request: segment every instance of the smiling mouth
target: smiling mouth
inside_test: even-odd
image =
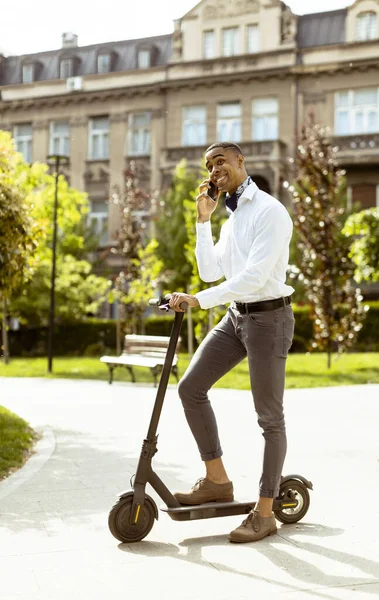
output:
[[[216,183],[217,187],[221,187],[225,182],[227,178],[227,175],[222,176],[221,178],[217,179],[215,183]]]

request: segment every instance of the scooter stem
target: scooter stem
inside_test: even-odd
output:
[[[172,365],[174,358],[184,316],[184,312],[175,312],[175,317],[170,336],[170,339],[165,360],[162,371],[158,387],[153,411],[147,435],[147,440],[152,440],[155,438],[163,405],[166,390],[169,380]]]

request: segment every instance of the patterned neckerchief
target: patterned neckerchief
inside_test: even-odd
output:
[[[237,207],[239,198],[240,198],[247,187],[252,183],[253,183],[252,179],[249,175],[240,185],[237,189],[232,195],[226,194],[225,200],[225,204],[228,208],[234,212]]]

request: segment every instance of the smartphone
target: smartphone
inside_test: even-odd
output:
[[[207,194],[211,197],[211,199],[215,201],[217,200],[218,193],[218,189],[212,181],[211,180],[209,186]]]

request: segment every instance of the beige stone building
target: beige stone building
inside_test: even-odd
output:
[[[117,222],[117,211],[107,201],[114,185],[122,186],[124,169],[131,159],[135,160],[140,179],[152,191],[168,186],[175,165],[184,156],[193,167],[198,167],[206,147],[217,140],[235,140],[243,148],[249,172],[261,188],[268,190],[287,204],[289,200],[282,184],[288,178],[288,157],[293,154],[299,129],[310,110],[321,124],[328,125],[339,149],[339,161],[347,169],[350,201],[360,201],[363,207],[379,205],[379,0],[358,0],[346,9],[296,17],[280,0],[203,0],[176,22],[173,35],[79,47],[75,34],[63,34],[61,49],[22,56],[0,57],[0,128],[13,132],[17,147],[28,161],[45,161],[49,153],[67,154],[71,160],[64,170],[73,186],[88,192],[92,219],[100,228],[107,227],[101,244],[109,244]]]

